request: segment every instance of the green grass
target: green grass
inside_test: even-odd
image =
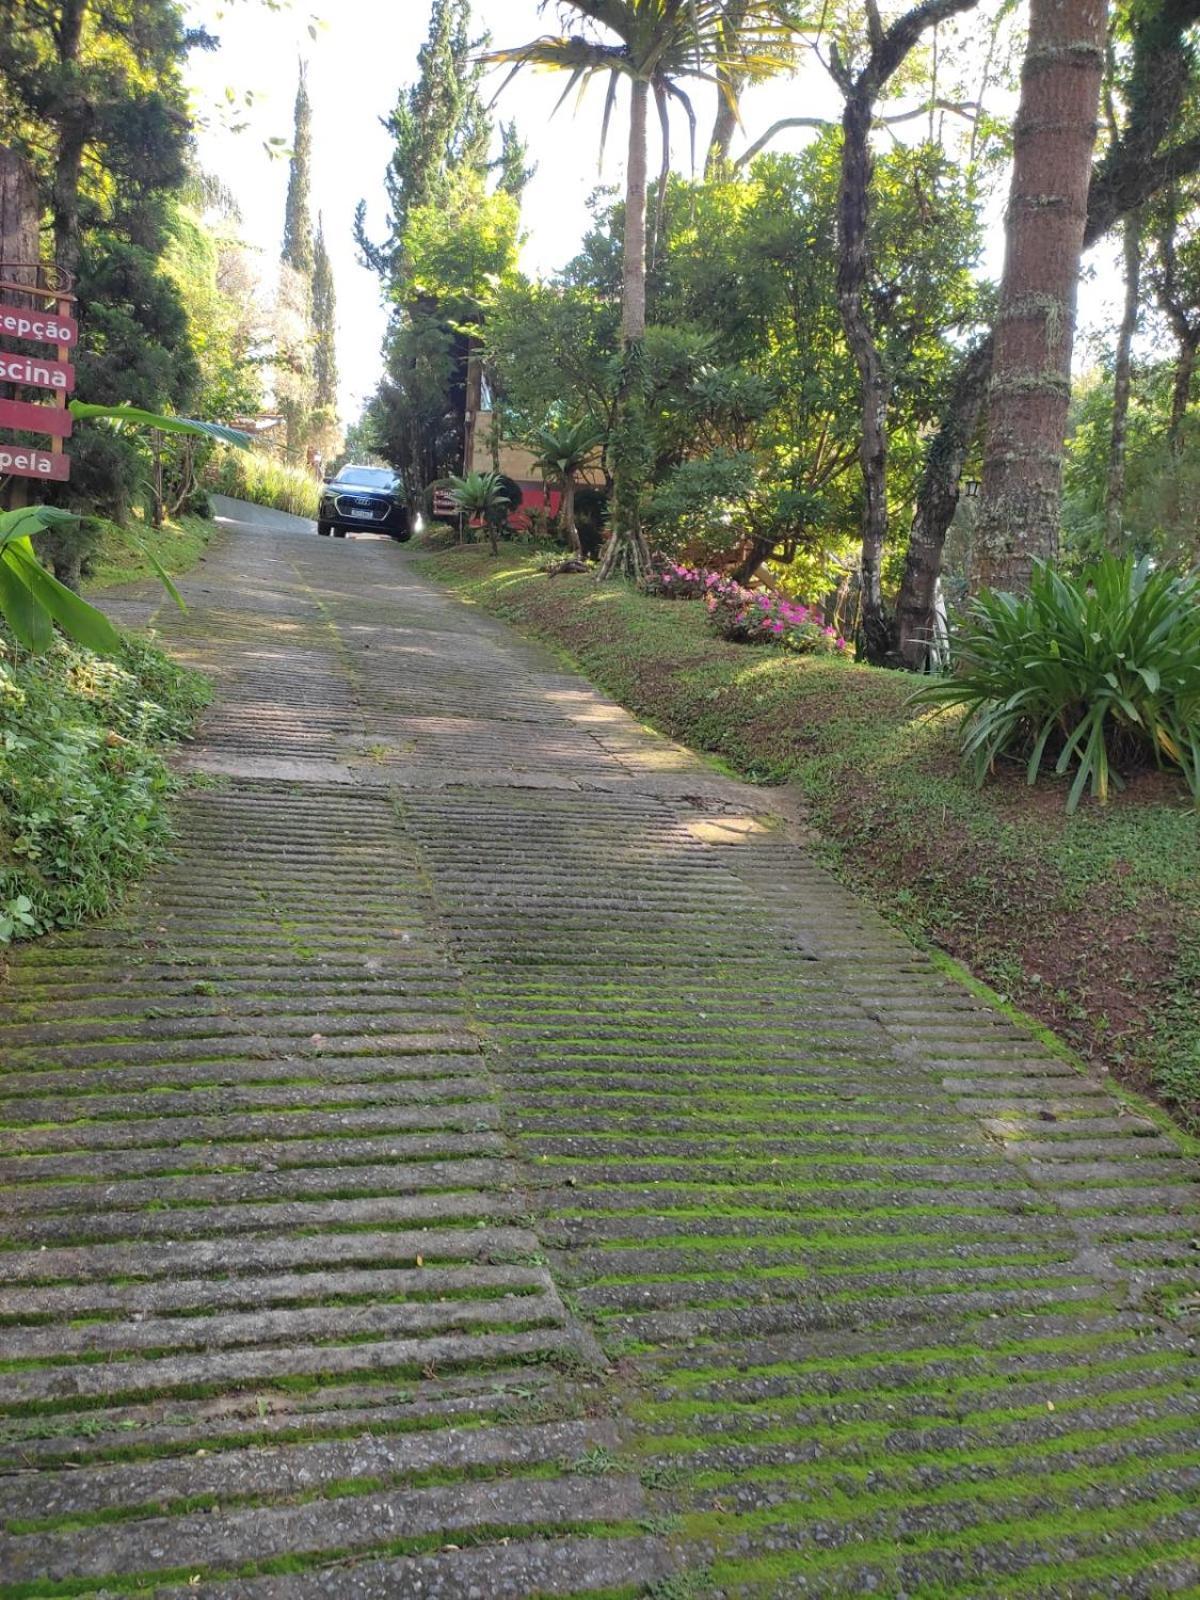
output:
[[[306,468],[286,464],[258,450],[221,449],[215,455],[204,475],[204,485],[211,491],[288,513],[311,518],[317,515],[321,486],[320,481]]]
[[[1155,773],[1134,777],[1125,793],[1106,808],[1089,802],[1068,817],[1065,782],[1050,780],[1030,791],[1016,766],[978,789],[957,758],[957,715],[921,713],[907,702],[919,680],[835,659],[799,657],[777,650],[729,644],[712,637],[700,603],[649,600],[623,584],[599,587],[587,576],[547,579],[523,557],[507,552],[497,561],[470,547],[420,558],[421,568],[471,601],[563,651],[605,690],[648,722],[758,784],[788,784],[820,833],[819,849],[830,866],[918,939],[950,953],[1006,1001],[1049,1027],[1090,1063],[1108,1068],[1128,1087],[1153,1094],[1193,1129],[1200,1121],[1200,831],[1183,783]]]
[[[141,546],[149,547],[168,574],[175,577],[190,571],[203,556],[220,529],[215,521],[196,516],[184,516],[158,530],[137,524],[131,538],[113,524],[101,522],[99,537],[89,556],[85,588],[90,592],[158,577]]]

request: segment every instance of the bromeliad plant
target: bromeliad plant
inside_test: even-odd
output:
[[[512,506],[510,495],[501,476],[496,473],[481,473],[473,472],[464,477],[450,477],[449,482],[450,492],[461,514],[465,515],[473,525],[483,526],[488,534],[492,555],[499,555],[498,535],[500,528],[506,526]]]
[[[1030,785],[1048,768],[1061,776],[1074,769],[1066,806],[1073,813],[1087,788],[1103,804],[1124,783],[1118,769],[1155,764],[1179,768],[1200,805],[1200,580],[1109,555],[1075,581],[1044,565],[1036,569],[1028,596],[986,591],[974,600],[951,638],[952,674],[923,686],[913,698],[918,703],[966,710],[961,747],[980,784],[1002,757],[1023,759]]]

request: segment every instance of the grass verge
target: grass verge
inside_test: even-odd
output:
[[[305,468],[285,463],[256,450],[231,449],[217,450],[204,475],[205,486],[210,491],[288,513],[316,519],[322,486],[319,480]]]
[[[98,537],[88,553],[85,588],[89,592],[158,577],[140,545],[149,546],[166,571],[174,577],[190,571],[203,556],[220,530],[216,521],[197,516],[184,516],[158,530],[138,525],[133,540],[114,524],[100,522]]]
[[[920,713],[906,703],[917,680],[837,660],[729,644],[712,637],[700,603],[651,600],[622,585],[597,586],[587,575],[548,579],[525,558],[506,553],[497,561],[469,546],[419,558],[419,567],[477,605],[563,650],[608,693],[659,729],[718,758],[753,783],[794,785],[807,804],[833,870],[918,938],[947,951],[1003,997],[1061,1035],[1079,1055],[1167,1105],[1186,1126],[1200,1130],[1200,827],[1182,783],[1159,773],[1137,778],[1107,809],[1086,803],[1074,817],[1065,815],[1065,785],[1048,781],[1031,791],[1015,767],[978,790],[958,762],[954,715]]]

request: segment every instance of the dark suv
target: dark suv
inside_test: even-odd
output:
[[[384,533],[399,541],[407,541],[411,536],[409,518],[400,483],[391,469],[348,465],[323,487],[317,523],[318,535],[344,537],[349,529],[367,529]]]

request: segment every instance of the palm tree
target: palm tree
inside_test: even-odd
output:
[[[669,106],[672,99],[682,105],[694,130],[695,114],[682,79],[712,84],[733,103],[737,85],[779,71],[791,58],[796,39],[786,0],[562,0],[562,5],[579,15],[586,32],[567,36],[545,35],[524,45],[494,52],[488,59],[513,66],[510,78],[526,66],[545,66],[570,74],[564,95],[600,76],[609,77],[601,138],[601,156],[622,78],[631,84],[629,147],[626,183],[622,342],[623,364],[614,442],[613,532],[599,574],[604,578],[624,569],[634,576],[649,564],[649,552],[640,524],[640,490],[644,474],[645,432],[642,347],[646,323],[646,210],[649,101],[653,94],[663,133],[660,203],[669,170]]]
[[[527,442],[538,469],[546,479],[556,481],[562,496],[559,512],[559,528],[576,557],[583,553],[575,517],[575,501],[579,475],[604,438],[604,427],[591,417],[585,417],[573,423],[551,422],[533,432]]]
[[[506,523],[513,502],[500,474],[473,472],[464,477],[449,477],[450,492],[461,514],[465,515],[476,525],[481,525],[486,528],[493,556],[499,554],[498,529]]]

